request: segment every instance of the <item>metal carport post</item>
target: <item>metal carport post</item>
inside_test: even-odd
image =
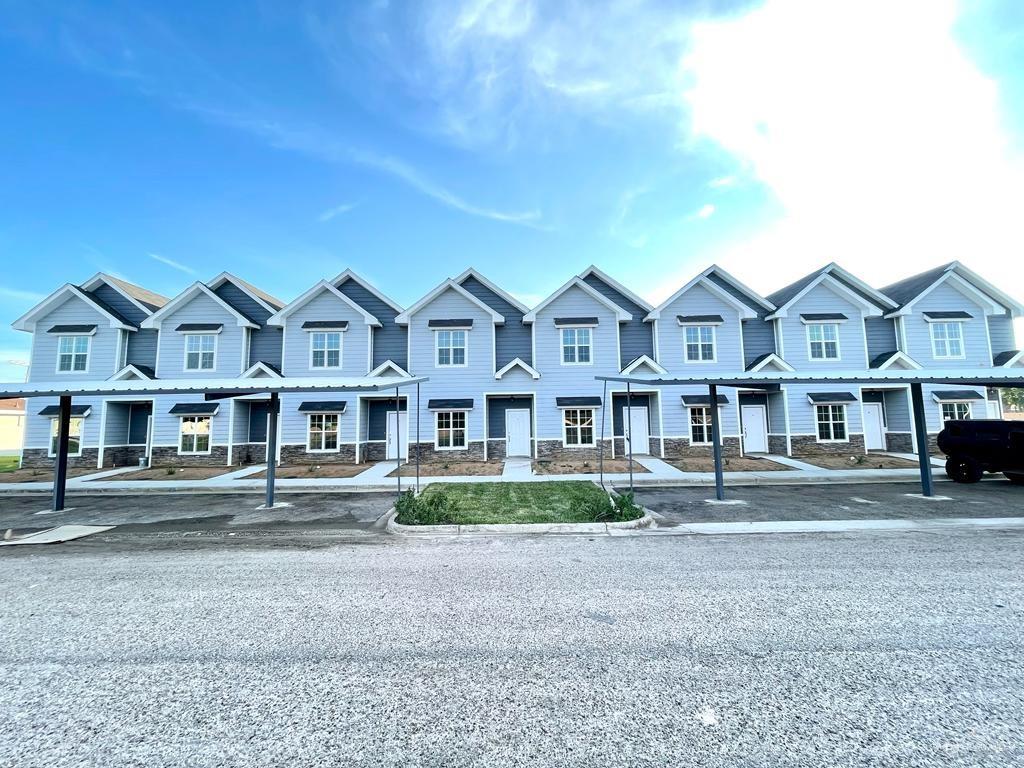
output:
[[[65,496],[68,464],[69,444],[70,418],[72,399],[71,395],[61,395],[59,399],[58,432],[58,447],[56,452],[52,496],[52,511],[57,512],[64,510],[65,506]]]

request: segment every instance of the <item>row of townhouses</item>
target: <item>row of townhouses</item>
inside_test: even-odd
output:
[[[32,335],[30,381],[160,380],[241,377],[425,377],[419,410],[412,394],[282,395],[278,459],[285,463],[362,462],[407,456],[418,435],[423,458],[594,457],[603,438],[606,455],[622,455],[630,438],[635,452],[673,457],[710,450],[710,403],[706,386],[636,387],[628,404],[624,385],[604,386],[595,375],[657,375],[730,374],[767,370],[830,373],[850,370],[992,368],[1024,365],[1013,336],[1013,318],[1024,315],[1024,306],[956,261],[877,290],[833,263],[768,296],[763,297],[717,266],[710,266],[655,307],[593,266],[572,279],[531,309],[473,269],[444,281],[407,309],[352,271],[321,281],[287,304],[228,273],[190,286],[172,300],[102,273],[79,285],[65,284],[13,324]],[[71,429],[72,466],[240,464],[266,461],[268,398],[260,395],[206,402],[201,394],[76,398]],[[908,386],[818,384],[779,386],[773,392],[721,389],[718,406],[725,452],[789,454],[914,450]],[[927,387],[928,431],[934,436],[947,419],[1000,417],[999,394],[978,388]],[[28,405],[23,465],[47,465],[54,456],[57,404],[36,398]]]

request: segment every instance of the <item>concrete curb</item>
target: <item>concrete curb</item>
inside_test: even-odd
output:
[[[393,508],[388,515],[386,530],[393,534],[407,536],[476,535],[518,535],[575,534],[610,535],[615,531],[644,529],[656,526],[656,521],[649,511],[645,512],[644,516],[635,520],[609,523],[489,524],[416,526],[398,524],[395,519],[397,514]]]

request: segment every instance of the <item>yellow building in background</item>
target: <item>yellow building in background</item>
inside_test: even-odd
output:
[[[25,399],[0,399],[0,456],[20,456],[24,438],[25,420]]]

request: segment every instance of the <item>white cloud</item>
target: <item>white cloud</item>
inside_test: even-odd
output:
[[[649,191],[645,186],[626,190],[620,197],[616,210],[608,226],[608,235],[634,249],[641,249],[649,242],[649,235],[644,232],[638,232],[634,226],[630,225],[629,220],[633,212],[635,201]]]
[[[152,259],[165,265],[189,275],[195,275],[196,271],[192,268],[169,258],[158,254],[150,253],[149,256]]]
[[[1007,264],[1018,262],[1023,243],[1018,214],[1024,180],[1021,158],[1011,154],[1000,118],[997,88],[967,57],[953,36],[958,7],[952,0],[817,2],[773,1],[732,19],[699,24],[682,69],[690,85],[685,92],[694,137],[710,140],[729,152],[775,194],[785,213],[774,223],[715,257],[761,290],[773,288],[831,260],[838,260],[871,282],[886,283],[947,260],[959,259],[997,280]]]
[[[318,221],[323,222],[327,222],[352,210],[357,206],[357,203],[344,203],[325,210],[318,217]]]
[[[704,204],[695,214],[696,217],[703,220],[709,219],[716,211],[716,206],[712,204]]]

